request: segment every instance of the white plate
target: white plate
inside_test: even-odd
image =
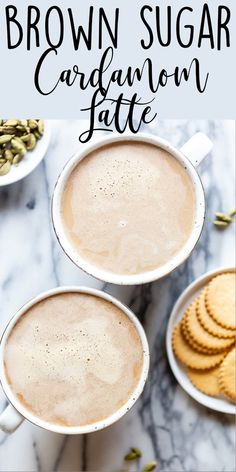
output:
[[[166,340],[167,354],[170,366],[175,377],[178,382],[187,393],[199,403],[213,410],[230,414],[235,414],[236,410],[234,405],[224,399],[211,397],[201,392],[193,386],[186,373],[184,366],[178,361],[173,352],[171,339],[173,330],[174,328],[181,319],[186,309],[189,305],[198,295],[202,289],[212,278],[214,276],[224,272],[234,272],[235,268],[222,268],[207,273],[199,278],[189,286],[186,289],[178,299],[174,306],[169,319],[166,336]]]
[[[44,157],[48,148],[51,134],[50,125],[48,121],[45,121],[45,129],[42,138],[38,141],[36,146],[34,150],[27,153],[19,164],[18,166],[12,166],[8,174],[4,176],[0,176],[0,187],[8,185],[18,181],[22,179],[31,173],[38,165]]]

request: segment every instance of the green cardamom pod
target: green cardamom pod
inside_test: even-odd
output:
[[[225,216],[225,214],[220,212],[216,212],[215,215],[216,217],[220,219],[221,218]]]
[[[19,124],[25,127],[29,126],[28,125],[27,120],[19,120]]]
[[[13,158],[13,154],[10,149],[6,149],[4,153],[4,155],[5,159],[11,162]]]
[[[41,136],[43,135],[44,131],[44,122],[43,120],[39,120],[38,123],[38,130]]]
[[[217,227],[222,228],[224,228],[228,226],[228,223],[224,221],[215,220],[214,222],[213,220],[213,224]]]
[[[125,455],[124,460],[126,461],[130,461],[135,460],[141,457],[142,455],[142,454],[141,450],[135,447],[131,447],[129,452]]]
[[[20,154],[16,154],[13,159],[12,164],[15,165],[16,165],[22,160],[23,156]]]
[[[142,453],[140,449],[135,447],[132,447],[131,450],[131,452],[135,453],[137,458],[138,458],[142,457]]]
[[[20,136],[21,141],[25,143],[27,143],[30,138],[30,133],[26,134],[22,136]]]
[[[29,128],[33,130],[38,129],[38,124],[36,120],[30,119],[29,121],[28,119],[28,124],[27,124]]]
[[[38,141],[41,137],[41,134],[36,130],[35,132],[34,130],[34,135]]]
[[[27,150],[24,144],[20,139],[21,138],[16,137],[11,140],[12,147],[16,150],[16,151],[22,155],[26,154]]]
[[[225,215],[227,214],[216,212],[218,213],[215,213],[216,218],[221,221],[227,222],[228,223],[232,222],[232,218],[229,217],[231,216]]]
[[[31,151],[32,150],[35,148],[37,142],[36,139],[35,135],[31,133],[29,136],[28,140],[26,144],[26,146],[27,150]]]
[[[0,136],[0,145],[5,144],[11,141],[12,139],[12,135],[8,135],[7,134]]]
[[[232,218],[226,215],[225,215],[223,219],[222,217],[222,221],[226,222],[227,223],[231,223],[233,221]]]
[[[30,128],[21,125],[17,125],[16,128],[17,131],[24,133],[28,132],[28,129]]]
[[[6,161],[0,168],[0,176],[2,176],[7,175],[10,170],[11,166],[11,163],[8,161]]]
[[[12,127],[10,127],[0,126],[0,133],[4,134],[8,134],[15,135],[16,131],[16,128]]]
[[[234,217],[236,214],[236,209],[233,209],[229,211],[229,215],[230,217]]]
[[[157,466],[157,462],[155,461],[153,461],[147,464],[143,467],[142,472],[152,472]]]
[[[124,456],[124,460],[127,461],[132,461],[137,459],[137,456],[135,452],[130,451],[129,453]]]
[[[18,120],[8,120],[3,124],[6,126],[14,127],[18,125]]]

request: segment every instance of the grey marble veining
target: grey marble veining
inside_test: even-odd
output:
[[[41,291],[60,285],[77,284],[101,288],[119,298],[131,307],[144,325],[149,341],[151,353],[151,368],[148,382],[142,396],[133,409],[116,424],[100,432],[85,436],[67,437],[44,431],[26,421],[11,437],[0,433],[0,472],[49,472],[56,471],[61,472],[85,470],[111,471],[124,468],[123,457],[129,447],[133,445],[141,448],[144,456],[142,463],[156,458],[159,472],[234,472],[235,433],[233,417],[208,410],[195,402],[177,384],[167,363],[165,348],[165,333],[169,314],[176,299],[186,286],[205,271],[234,263],[234,224],[223,233],[213,228],[212,223],[215,211],[226,211],[234,206],[234,123],[217,121],[173,121],[159,121],[150,131],[168,139],[179,148],[196,131],[204,131],[214,142],[213,151],[199,168],[207,198],[207,211],[204,229],[197,246],[189,259],[176,271],[161,281],[137,287],[118,287],[100,282],[85,274],[74,266],[63,253],[54,236],[50,216],[50,200],[56,179],[64,164],[79,146],[78,138],[84,123],[76,121],[52,121],[52,141],[45,159],[35,172],[23,181],[0,190],[0,292],[1,312],[0,333],[4,329],[5,323],[24,302]],[[0,391],[0,410],[4,409],[6,402],[4,394]],[[129,471],[135,470],[135,466],[130,464]]]

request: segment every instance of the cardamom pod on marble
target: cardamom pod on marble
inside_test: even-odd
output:
[[[143,467],[142,472],[151,472],[155,470],[157,466],[157,462],[155,461],[151,461],[151,462],[147,464]]]
[[[138,459],[141,457],[142,457],[142,453],[140,449],[135,447],[131,447],[129,452],[125,455],[124,460],[126,461],[130,461]]]
[[[220,228],[224,228],[228,226],[228,223],[224,221],[215,220],[214,222],[213,220],[213,224],[217,227]]]
[[[225,223],[229,223],[232,222],[232,218],[229,216],[223,213],[217,212],[216,211],[215,215],[217,219],[217,220],[227,222]]]
[[[229,216],[232,217],[234,217],[236,214],[236,209],[231,209],[229,212]]]

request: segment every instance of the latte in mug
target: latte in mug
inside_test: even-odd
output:
[[[38,418],[52,424],[66,426],[80,426],[89,425],[106,419],[115,413],[132,398],[142,375],[144,360],[143,344],[137,329],[129,317],[119,308],[109,301],[97,296],[85,293],[66,292],[49,296],[33,305],[21,316],[13,327],[6,341],[4,352],[4,365],[6,378],[11,390],[25,409]]]
[[[196,207],[196,196],[192,181],[185,169],[171,154],[161,148],[145,142],[127,140],[105,145],[93,151],[80,161],[72,171],[65,185],[61,200],[61,217],[66,236],[76,253],[84,260],[98,268],[111,273],[123,275],[132,275],[148,272],[160,267],[167,263],[180,252],[190,237],[193,229]]]

